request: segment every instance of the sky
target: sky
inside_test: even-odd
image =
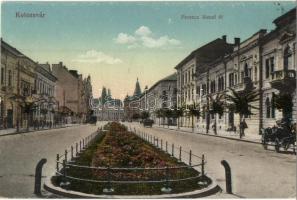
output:
[[[110,88],[113,97],[123,99],[127,94],[132,95],[135,87],[135,82],[138,77],[142,91],[146,85],[149,87],[159,80],[175,72],[174,68],[180,61],[197,48],[223,35],[227,35],[227,42],[234,43],[234,37],[240,37],[242,41],[261,29],[273,30],[275,25],[271,22],[283,13],[295,7],[295,1],[281,1],[279,6],[276,2],[5,2],[1,4],[1,38],[35,61],[41,63],[49,62],[50,64],[62,62],[70,69],[76,69],[85,76],[91,75],[94,96],[99,97],[103,86]],[[19,13],[45,13],[43,18],[23,18],[15,16]],[[188,16],[194,16],[191,20]]]

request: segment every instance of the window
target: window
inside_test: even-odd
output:
[[[230,73],[229,76],[229,87],[235,86],[234,85],[234,73]]]
[[[212,93],[214,93],[216,89],[215,84],[215,80],[211,81],[211,83],[210,88],[211,86],[210,91]]]
[[[5,71],[4,73],[4,67],[2,67],[1,70],[1,84],[4,84],[4,80],[5,74],[4,75]]]
[[[202,95],[205,95],[206,93],[206,88],[207,90],[206,85],[207,84],[203,84],[202,87]]]
[[[272,93],[271,107],[271,118],[275,118],[275,95],[276,94]]]
[[[12,86],[12,72],[10,69],[8,72],[8,86]]]
[[[196,93],[199,97],[201,95],[200,92],[200,86],[197,86],[196,89]]]
[[[270,69],[269,63],[269,59],[266,59],[265,62],[265,70],[266,74],[265,72],[266,76],[265,75],[266,79],[269,78],[269,72],[270,74],[269,69],[270,71],[269,67]]]
[[[249,71],[247,63],[245,63],[244,70],[244,76],[247,77],[249,76]]]
[[[235,74],[234,76],[235,82],[235,86],[237,83],[237,74]]]
[[[292,61],[291,60],[292,54],[290,50],[290,48],[291,47],[287,46],[284,52],[284,61],[283,66],[284,64],[284,70],[288,70],[289,68],[290,65],[291,67],[291,63]]]
[[[270,113],[271,107],[269,98],[267,97],[265,102],[266,108],[266,118],[270,118]]]
[[[274,71],[274,57],[271,57],[270,60],[270,73],[273,73]]]
[[[245,72],[241,71],[241,83],[243,83],[244,77],[244,73]]]

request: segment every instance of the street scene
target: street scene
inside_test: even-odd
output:
[[[294,1],[276,2],[96,2],[2,2],[1,7],[2,18],[1,29],[0,111],[0,198],[135,198],[139,199],[156,198],[208,198],[212,199],[231,198],[296,198],[296,130],[297,126],[296,61],[296,6]]]

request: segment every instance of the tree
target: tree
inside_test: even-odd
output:
[[[147,111],[142,111],[140,115],[141,119],[144,120],[149,118],[150,117],[150,113]]]
[[[199,117],[200,115],[200,109],[199,105],[194,102],[193,104],[189,105],[188,109],[189,109],[188,115],[191,117],[192,125],[192,132],[194,132],[194,117]]]
[[[224,102],[222,101],[223,95],[218,94],[215,99],[211,95],[210,98],[211,108],[209,112],[209,113],[214,115],[218,114],[221,117],[223,115],[224,111]],[[217,128],[216,115],[214,118],[214,133],[217,134]]]
[[[286,127],[289,127],[291,123],[291,117],[293,109],[293,99],[292,95],[287,93],[282,93],[284,94],[275,95],[274,93],[274,102],[273,100],[274,105],[277,109],[282,111],[282,117]]]
[[[163,116],[167,118],[167,124],[169,128],[169,119],[173,117],[173,111],[171,109],[167,108],[165,109],[163,109],[163,114],[164,112]]]
[[[140,118],[140,115],[138,113],[134,113],[132,116],[132,119],[136,120]]]
[[[255,90],[244,90],[240,92],[238,92],[231,88],[228,89],[231,91],[231,94],[227,94],[225,95],[227,100],[231,102],[231,104],[228,108],[234,111],[234,113],[238,113],[240,118],[240,125],[239,123],[240,131],[240,137],[241,139],[244,134],[244,128],[242,124],[242,120],[245,115],[251,115],[253,114],[249,108],[260,109],[256,107],[251,105],[252,102],[255,102],[259,100],[259,92]]]
[[[179,118],[183,116],[184,108],[182,107],[178,107],[180,108],[174,108],[172,111],[172,117],[176,119],[177,119],[177,127],[179,130]]]
[[[162,113],[163,114],[161,109],[157,109],[156,111],[155,109],[155,114],[158,119],[159,117],[159,127],[160,125],[160,118],[162,117]]]

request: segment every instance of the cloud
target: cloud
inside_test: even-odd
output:
[[[72,60],[75,62],[88,63],[103,63],[112,65],[114,64],[118,64],[123,62],[122,60],[118,58],[114,58],[114,57],[99,51],[98,53],[96,50],[90,50],[83,54],[78,56],[77,59]]]
[[[117,37],[116,39],[115,37],[115,42],[119,44],[130,44],[135,42],[136,40],[136,38],[130,35],[123,33],[119,33]]]
[[[181,45],[181,43],[178,39],[171,38],[167,35],[162,36],[160,37],[156,37],[150,29],[149,27],[145,26],[140,26],[134,33],[134,35],[130,35],[126,33],[119,33],[116,39],[114,39],[116,43],[124,45],[128,45],[127,46],[128,49],[132,49],[140,47],[151,48],[164,48],[170,46],[177,46]]]
[[[149,28],[145,26],[142,26],[138,28],[135,32],[136,35],[143,36],[147,36],[151,34],[152,33],[150,29]]]
[[[158,48],[171,45],[180,45],[180,41],[175,39],[171,39],[166,35],[167,36],[163,36],[157,39],[155,39],[151,37],[144,37],[140,38],[142,39],[143,46],[150,48]]]

